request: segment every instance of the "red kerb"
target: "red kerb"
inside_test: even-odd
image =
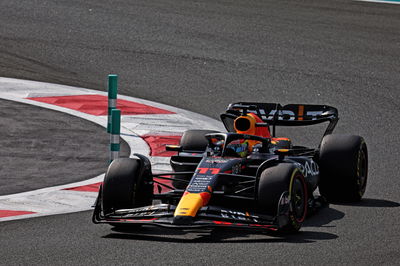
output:
[[[16,216],[31,214],[33,214],[36,212],[22,211],[6,210],[0,210],[0,218]]]
[[[61,96],[43,97],[39,97],[27,98],[29,99],[62,107],[67,108],[89,114],[99,116],[108,115],[108,97],[101,95],[72,95],[70,96]],[[117,99],[117,108],[121,110],[121,115],[134,115],[157,114],[174,114],[173,112],[143,104],[121,99]]]
[[[99,188],[102,183],[103,182],[98,182],[100,183],[97,183],[81,186],[69,188],[63,189],[66,190],[80,191],[85,192],[98,192],[99,190]]]
[[[166,151],[166,145],[178,145],[180,141],[181,137],[182,136],[176,136],[148,135],[143,135],[145,136],[141,136],[146,142],[150,147],[151,151],[151,156],[171,157],[172,156],[176,154],[176,152],[174,151]]]

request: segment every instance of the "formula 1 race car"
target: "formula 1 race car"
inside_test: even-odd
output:
[[[283,106],[273,103],[240,102],[231,104],[221,118],[228,133],[205,130],[189,130],[184,133],[180,141],[180,145],[167,145],[167,150],[176,151],[177,155],[171,157],[170,162],[174,172],[153,174],[149,159],[142,155],[136,154],[137,158],[122,158],[115,160],[110,164],[96,201],[93,217],[93,223],[107,223],[117,227],[147,225],[181,228],[216,227],[228,227],[258,229],[282,232],[295,232],[299,230],[307,215],[323,203],[324,199],[329,202],[352,202],[361,200],[366,188],[368,161],[367,147],[362,137],[351,135],[337,135],[331,134],[338,121],[338,112],[336,108],[324,105],[308,105],[292,104]],[[302,126],[318,124],[324,122],[330,122],[318,147],[314,148],[292,145],[290,139],[275,136],[277,126]],[[171,191],[156,194],[152,191],[163,186]],[[318,187],[320,196],[313,195]]]

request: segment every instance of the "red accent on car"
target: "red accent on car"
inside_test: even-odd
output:
[[[256,127],[256,133],[255,135],[267,138],[271,138],[271,135],[269,130],[268,127]],[[256,123],[264,123],[264,121],[259,117],[256,114],[252,113],[248,113],[248,115],[250,115],[254,117],[256,121]]]
[[[305,201],[306,203],[304,207],[304,212],[303,216],[299,219],[298,220],[296,216],[296,218],[297,222],[302,223],[305,219],[307,215],[308,209],[308,203],[307,205],[308,198],[308,194],[306,184],[304,178],[304,176],[302,175],[298,175],[302,180],[303,188],[305,195]],[[296,177],[297,179],[297,176]]]
[[[200,195],[203,201],[203,206],[206,206],[208,203],[211,197],[211,193],[205,192],[201,192]]]
[[[217,168],[200,168],[199,166],[198,170],[199,168],[199,172],[197,173],[202,174],[206,174],[207,172],[211,172],[211,174],[215,175],[219,173],[221,169]]]
[[[273,231],[277,231],[278,230],[275,226],[271,225],[267,225],[255,224],[249,224],[250,227],[258,227],[268,229]]]
[[[141,219],[138,221],[153,221],[159,219],[157,218],[152,218],[148,219]]]
[[[198,168],[199,172],[197,173],[202,174],[208,173],[207,172],[209,168]]]
[[[233,223],[221,221],[213,221],[215,224],[220,225],[233,225]]]

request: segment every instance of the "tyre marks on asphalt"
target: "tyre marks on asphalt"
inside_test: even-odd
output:
[[[149,156],[154,172],[170,172],[169,157],[175,153],[165,151],[165,144],[178,144],[180,137],[185,130],[199,128],[205,128],[215,130],[224,130],[220,122],[201,115],[173,107],[128,96],[118,95],[118,101],[117,106],[122,110],[121,125],[121,136],[130,146],[132,158],[134,152]],[[107,127],[107,93],[99,91],[53,84],[5,78],[0,78],[0,98],[31,104],[67,113]],[[101,175],[88,180],[65,185],[10,195],[0,196],[0,221],[12,220],[40,216],[89,210],[94,203],[100,185],[105,175]],[[158,186],[154,186],[155,194],[159,190]],[[166,191],[163,187],[160,191]]]

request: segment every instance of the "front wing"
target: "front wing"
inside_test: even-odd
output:
[[[278,210],[278,214],[275,216],[240,211],[213,206],[207,206],[200,209],[194,219],[189,223],[178,223],[174,222],[174,214],[176,206],[168,204],[160,204],[137,208],[116,210],[114,213],[104,216],[98,203],[93,214],[93,223],[124,224],[150,225],[163,227],[187,229],[194,228],[232,227],[235,228],[277,231],[289,222],[289,203],[286,196],[282,195]]]

